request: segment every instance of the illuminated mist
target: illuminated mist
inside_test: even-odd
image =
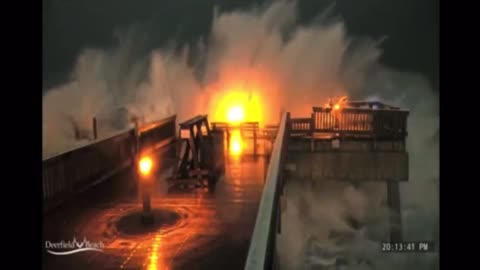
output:
[[[143,58],[134,52],[138,37],[131,31],[120,37],[118,46],[110,50],[87,49],[79,56],[69,82],[47,92],[43,99],[43,151],[45,155],[64,150],[80,142],[75,139],[73,126],[80,130],[81,140],[88,141],[92,136],[92,116],[100,117],[99,135],[103,136],[113,131],[128,127],[131,116],[136,116],[147,122],[176,113],[181,120],[206,111],[212,121],[226,121],[231,107],[243,107],[245,121],[258,121],[262,123],[277,123],[281,111],[288,109],[294,116],[308,114],[313,103],[320,104],[333,94],[340,95],[360,89],[367,70],[375,63],[381,52],[374,41],[366,41],[355,45],[346,35],[345,26],[340,22],[325,22],[306,27],[296,26],[296,15],[295,2],[276,2],[265,8],[247,11],[218,14],[214,19],[208,42],[200,41],[190,49],[187,45],[181,52],[164,49],[155,50]],[[194,50],[197,54],[195,63],[189,62]]]
[[[208,113],[210,121],[226,121],[230,117],[259,121],[263,124],[277,122],[281,111],[290,111],[293,117],[307,117],[313,105],[323,105],[329,97],[347,95],[355,99],[376,98],[392,104],[410,109],[408,147],[410,158],[410,182],[401,184],[401,196],[405,240],[438,240],[438,135],[438,96],[431,90],[428,82],[419,75],[399,72],[383,67],[379,62],[381,41],[350,38],[342,21],[320,15],[312,24],[300,26],[297,22],[295,1],[277,1],[267,7],[227,13],[217,13],[207,42],[199,41],[196,46],[178,51],[158,49],[143,57],[135,56],[134,35],[127,35],[119,40],[119,45],[111,50],[86,49],[79,57],[69,82],[47,92],[43,99],[43,151],[45,156],[87,142],[92,138],[91,118],[96,115],[99,119],[99,135],[103,136],[129,127],[131,117],[135,115],[147,123],[176,113],[180,121],[200,113]],[[337,183],[318,183],[313,189],[309,183],[289,182],[287,188],[287,210],[284,214],[282,233],[278,240],[282,269],[305,269],[309,263],[326,266],[318,269],[336,269],[328,266],[342,264],[343,269],[433,269],[436,263],[438,254],[381,254],[378,242],[385,236],[387,225],[385,202],[386,186],[378,184],[365,184],[358,187]],[[327,246],[334,254],[322,254],[320,245]],[[75,140],[75,126],[82,140]]]

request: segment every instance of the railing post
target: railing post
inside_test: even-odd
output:
[[[373,110],[375,111],[372,111],[372,122],[371,133],[371,137],[373,138],[372,145],[372,149],[370,150],[375,151],[376,149],[376,139],[378,128],[378,118],[377,111]]]
[[[140,150],[140,135],[138,119],[137,117],[134,121],[135,139],[135,156]]]
[[[93,129],[93,139],[96,140],[98,138],[97,133],[97,124],[96,117],[93,117],[92,121]]]
[[[310,131],[309,132],[310,134],[308,135],[313,136],[315,129],[315,115],[314,111],[311,115]]]
[[[314,152],[315,144],[314,138],[315,126],[315,112],[312,112],[311,116],[311,120],[309,133],[310,139],[310,148],[311,152]]]
[[[254,142],[253,148],[254,146],[254,155],[256,158],[257,154],[257,139],[256,128],[254,125],[253,132],[253,142],[254,140],[253,144]]]

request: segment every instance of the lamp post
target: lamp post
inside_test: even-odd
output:
[[[152,173],[153,169],[153,161],[151,157],[147,156],[142,156],[138,162],[138,175],[140,183],[141,189],[143,206],[143,210],[141,218],[142,223],[146,225],[153,223],[153,216],[151,211],[151,207],[150,190],[153,183],[153,177]]]

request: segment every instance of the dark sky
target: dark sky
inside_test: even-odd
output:
[[[248,7],[255,2],[265,2],[259,0],[115,0],[43,0],[43,80],[46,87],[63,81],[73,65],[76,58],[82,49],[88,47],[108,47],[114,43],[113,34],[115,29],[124,28],[135,23],[140,23],[153,39],[151,46],[161,46],[163,42],[173,37],[181,41],[193,40],[197,37],[208,33],[211,21],[213,5],[219,5],[222,10],[240,7]],[[436,88],[438,88],[439,56],[439,0],[337,0],[335,12],[345,20],[349,33],[355,35],[367,35],[375,37],[389,36],[383,45],[384,51],[382,63],[400,70],[420,72],[428,77]],[[332,0],[299,0],[300,20],[307,21],[319,13]]]

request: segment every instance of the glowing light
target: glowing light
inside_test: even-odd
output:
[[[260,94],[259,90],[254,90],[250,88],[248,90],[240,87],[230,86],[225,90],[217,92],[212,98],[209,117],[212,114],[212,121],[219,122],[227,122],[235,125],[244,122],[257,122],[261,123],[263,119],[262,114],[262,109],[264,106],[260,99]]]
[[[228,114],[227,118],[229,122],[234,123],[236,123],[244,121],[244,112],[242,107],[240,106],[237,106],[233,107],[228,110]]]
[[[335,104],[334,107],[335,110],[339,110],[340,109],[340,105],[339,104]]]
[[[146,176],[150,174],[153,164],[152,160],[151,158],[147,156],[148,157],[142,157],[139,162],[139,170],[142,175]]]
[[[243,143],[240,132],[239,130],[235,130],[231,133],[230,142],[230,154],[237,156],[241,154],[243,149]]]

